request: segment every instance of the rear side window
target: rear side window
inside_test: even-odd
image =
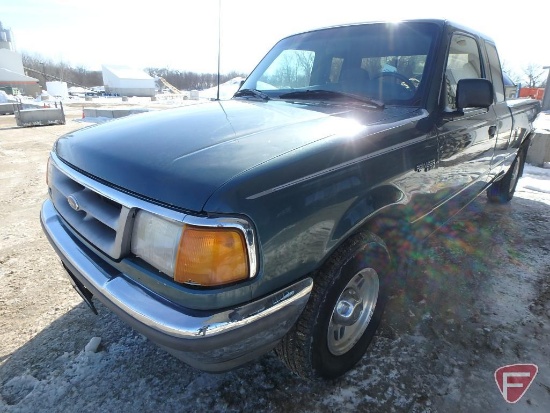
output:
[[[492,80],[494,90],[495,94],[496,102],[501,102],[505,100],[504,86],[502,74],[501,67],[498,54],[496,48],[493,44],[486,43],[486,47],[488,55],[489,64]]]

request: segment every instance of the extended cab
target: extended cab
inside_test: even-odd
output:
[[[187,107],[132,116],[70,133],[57,140],[48,162],[49,199],[42,205],[42,225],[76,289],[95,311],[91,297],[96,297],[135,329],[188,364],[206,371],[222,371],[236,367],[275,348],[290,369],[305,377],[337,377],[359,362],[378,327],[392,275],[392,257],[406,258],[408,247],[421,241],[484,191],[492,202],[509,202],[522,171],[539,104],[532,100],[506,101],[497,48],[490,38],[444,20],[413,21],[349,25],[306,32],[283,39],[265,56],[231,100],[207,102]]]

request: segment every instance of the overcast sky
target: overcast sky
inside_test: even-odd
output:
[[[81,65],[92,70],[99,70],[102,64],[122,64],[138,68],[157,67],[203,72],[215,72],[217,68],[218,42],[218,0],[154,0],[146,2],[133,0],[0,0],[0,20],[5,28],[12,29],[17,51],[35,54],[54,61],[64,61],[74,66]],[[323,26],[354,22],[432,17],[447,18],[486,33],[495,40],[505,66],[520,76],[529,64],[544,66],[550,65],[550,32],[547,7],[548,0],[534,0],[510,3],[490,0],[416,0],[369,1],[365,0],[221,0],[221,72],[227,73],[233,70],[248,73],[276,41],[289,34]]]

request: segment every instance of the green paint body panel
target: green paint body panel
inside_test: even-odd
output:
[[[389,243],[420,242],[504,174],[522,145],[528,140],[540,105],[533,101],[497,101],[487,108],[467,108],[452,113],[445,109],[448,75],[446,68],[451,41],[457,35],[477,41],[481,55],[481,70],[485,78],[494,82],[485,47],[491,40],[467,29],[443,20],[422,20],[393,24],[385,23],[336,27],[292,36],[279,42],[243,84],[245,91],[228,101],[213,101],[179,108],[130,116],[70,133],[59,139],[53,151],[65,164],[84,175],[115,190],[180,213],[200,217],[239,217],[251,223],[257,244],[258,271],[254,278],[232,285],[208,289],[179,284],[129,254],[117,261],[108,258],[76,233],[71,236],[79,246],[112,268],[160,299],[191,312],[217,311],[252,302],[309,277],[314,279],[315,272],[348,237],[363,228],[370,228]],[[355,49],[331,56],[331,40],[341,32],[348,36],[360,35],[364,29],[367,35],[408,30],[404,40],[381,40],[373,56],[382,56],[380,49],[394,47],[397,53],[408,47],[413,55],[425,51],[425,61],[416,66],[416,75],[384,87],[391,92],[384,98],[383,82],[368,84],[365,90],[376,91],[376,96],[349,95],[346,89],[336,89],[334,78],[338,70],[346,71],[346,61]],[[311,77],[326,78],[322,87],[289,88],[285,92],[266,86],[267,78],[255,76],[272,63],[279,49],[305,42],[315,43],[316,36],[324,39],[325,47],[316,51]],[[373,62],[356,60],[363,69],[371,67]],[[390,59],[384,65],[393,71]],[[396,76],[378,74],[376,78]],[[410,39],[418,34],[418,43]]]

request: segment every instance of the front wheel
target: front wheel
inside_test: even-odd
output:
[[[314,286],[308,304],[293,328],[284,338],[276,349],[278,355],[292,371],[305,378],[334,378],[343,374],[355,366],[363,356],[374,336],[382,315],[387,295],[387,271],[390,266],[390,258],[386,247],[382,240],[370,233],[365,232],[354,236],[342,245],[324,265],[314,279]]]

